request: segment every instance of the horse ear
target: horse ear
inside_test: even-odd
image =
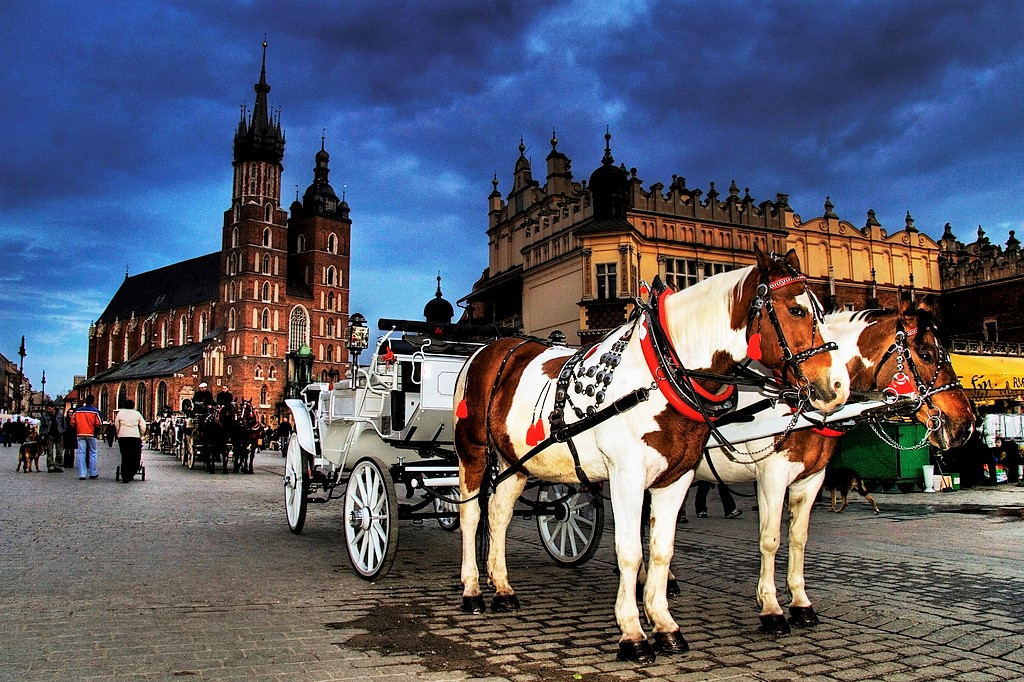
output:
[[[917,304],[917,310],[928,313],[933,319],[939,319],[940,313],[937,297],[933,294],[926,294]]]
[[[790,249],[785,256],[785,261],[790,268],[792,268],[796,272],[802,272],[798,255],[795,249]]]
[[[770,255],[760,249],[759,243],[755,240],[754,245],[754,253],[759,270],[766,274],[770,271],[772,263],[772,259]]]

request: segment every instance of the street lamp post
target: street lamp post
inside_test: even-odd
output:
[[[361,314],[357,312],[350,316],[348,327],[346,331],[346,347],[352,356],[352,364],[351,373],[352,381],[351,386],[355,389],[357,380],[358,357],[361,351],[368,347],[368,330],[365,317]]]
[[[18,353],[20,357],[18,382],[15,393],[15,414],[21,415],[21,406],[23,395],[24,374],[23,369],[24,358],[26,354],[25,343],[25,336],[23,335],[21,339],[21,344]]]
[[[42,373],[41,386],[41,404],[45,406],[46,402],[45,388],[46,380],[45,369]]]

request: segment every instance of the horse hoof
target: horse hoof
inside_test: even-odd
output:
[[[476,596],[470,597],[464,596],[461,608],[462,611],[469,614],[483,614],[486,610],[486,606],[483,598],[480,594]]]
[[[654,640],[653,648],[656,652],[670,654],[684,653],[689,651],[689,647],[679,629],[671,632],[655,632],[653,636]]]
[[[629,661],[644,664],[650,664],[655,662],[656,656],[654,649],[647,640],[642,640],[637,642],[625,641],[620,641],[617,656],[617,660],[622,661]]]
[[[510,595],[495,595],[492,601],[491,610],[495,612],[507,612],[518,611],[520,608],[520,604],[516,594]]]
[[[812,606],[804,607],[790,606],[790,614],[789,623],[794,626],[803,627],[811,627],[819,625],[820,622]]]
[[[785,616],[781,614],[771,614],[769,615],[763,615],[759,616],[761,624],[758,629],[758,633],[777,635],[789,634],[791,631],[790,627],[786,620]]]
[[[667,596],[678,596],[681,592],[679,585],[677,581],[673,579],[669,579],[667,583]]]

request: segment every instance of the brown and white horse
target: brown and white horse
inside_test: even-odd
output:
[[[720,447],[708,448],[714,472],[703,457],[696,471],[696,479],[714,482],[719,478],[726,483],[757,481],[761,567],[757,590],[762,632],[781,634],[791,631],[776,596],[775,559],[780,543],[781,519],[787,491],[790,514],[788,568],[788,585],[791,596],[790,623],[804,627],[819,623],[805,590],[804,559],[810,514],[824,478],[826,466],[838,446],[838,432],[821,429],[806,429],[791,432],[772,450],[773,438],[734,444],[740,452],[729,457]],[[901,311],[877,310],[838,313],[826,316],[826,324],[839,346],[839,353],[848,368],[853,392],[883,392],[919,398],[915,418],[930,429],[927,440],[941,451],[960,445],[970,437],[974,423],[974,411],[958,380],[940,340],[930,296],[917,306],[901,305]],[[775,408],[785,415],[788,407]]]
[[[757,265],[717,275],[676,293],[664,291],[654,300],[654,306],[613,332],[594,348],[579,352],[529,339],[501,339],[479,350],[463,368],[455,389],[455,447],[459,460],[461,494],[464,501],[481,492],[487,497],[492,476],[520,462],[488,496],[489,548],[487,563],[490,581],[496,590],[492,610],[514,610],[520,606],[506,574],[505,538],[514,505],[530,475],[546,481],[574,484],[609,480],[620,580],[614,613],[621,631],[619,659],[653,662],[656,649],[672,653],[689,649],[668,609],[665,587],[674,543],[675,519],[710,431],[701,414],[711,418],[734,398],[735,385],[683,376],[678,367],[724,375],[750,355],[761,356],[761,363],[780,372],[805,400],[826,413],[839,408],[849,396],[849,377],[844,363],[821,342],[830,340],[805,285],[794,250],[779,260],[756,249]],[[476,532],[482,511],[477,503],[461,505],[463,610],[477,614],[485,609],[476,561]],[[654,630],[654,648],[647,640],[636,605],[636,577],[641,564],[640,514],[645,489],[651,489],[651,575],[643,594],[644,609]],[[582,423],[589,428],[552,444],[546,434],[566,434]],[[563,419],[567,408],[577,419]]]

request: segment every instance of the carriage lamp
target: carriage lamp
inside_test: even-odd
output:
[[[369,342],[369,332],[366,320],[364,316],[358,312],[353,314],[349,318],[348,325],[346,331],[346,347],[352,355],[352,385],[355,386],[356,376],[356,370],[358,366],[358,357],[361,351],[367,349]]]

